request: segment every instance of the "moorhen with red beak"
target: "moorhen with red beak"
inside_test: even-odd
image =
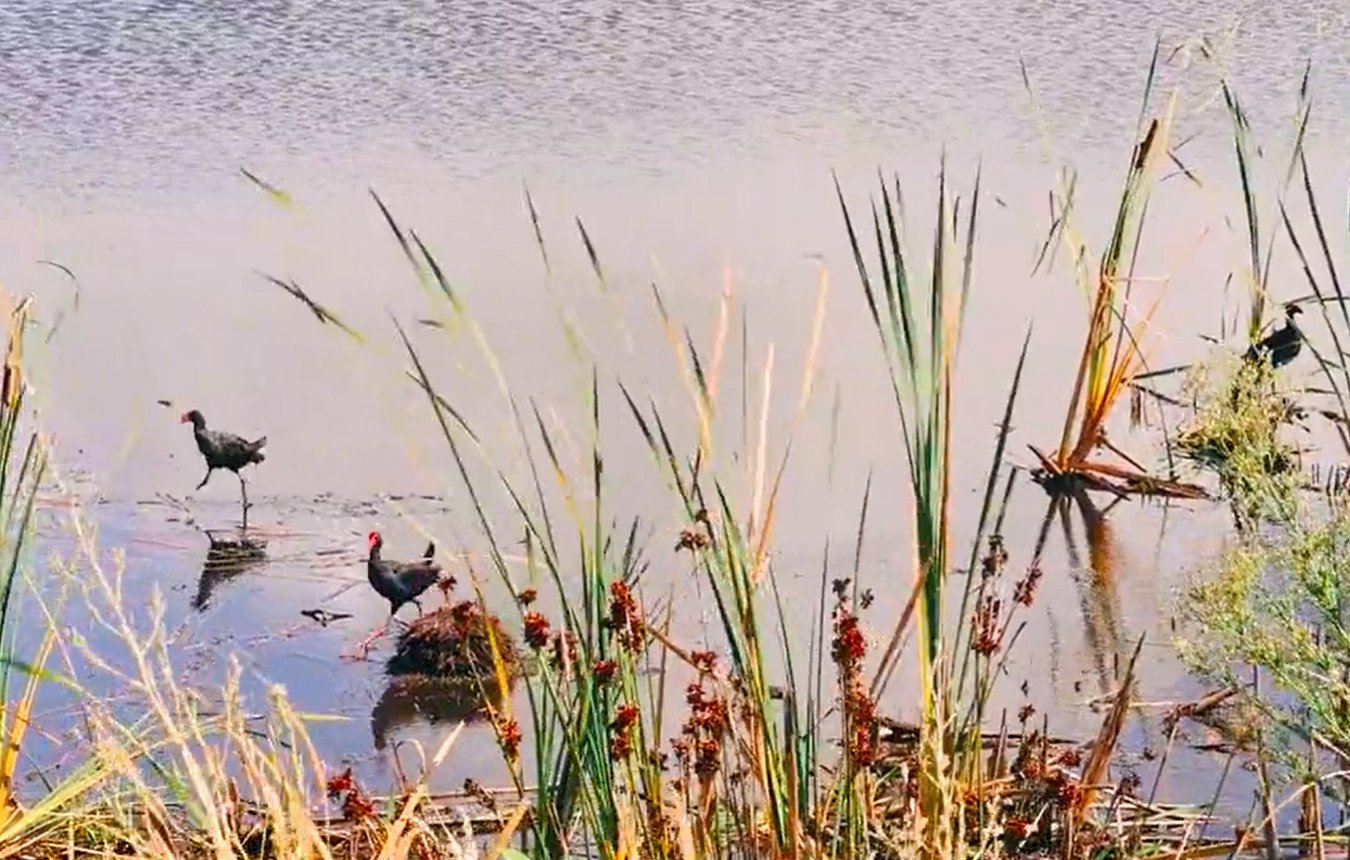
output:
[[[263,450],[267,440],[265,436],[251,442],[237,435],[222,431],[209,430],[201,413],[195,409],[181,415],[180,423],[192,423],[197,447],[205,459],[208,471],[196,489],[200,490],[206,485],[213,471],[217,469],[226,469],[235,473],[240,482],[244,521],[247,524],[248,504],[245,479],[239,471],[250,464],[263,462],[265,458]]]
[[[433,559],[435,548],[434,542],[429,542],[422,559],[411,562],[388,561],[381,558],[382,537],[378,531],[371,531],[368,535],[369,555],[367,565],[368,580],[372,588],[389,602],[391,610],[389,620],[357,646],[365,652],[373,640],[386,633],[400,608],[410,602],[417,606],[420,616],[422,608],[418,598],[440,579],[442,569]]]

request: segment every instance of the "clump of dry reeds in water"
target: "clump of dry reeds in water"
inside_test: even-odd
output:
[[[388,659],[387,668],[391,674],[416,674],[438,678],[468,681],[496,677],[498,660],[511,676],[519,670],[519,652],[514,640],[507,632],[497,616],[487,611],[475,600],[466,600],[441,607],[414,620],[399,635],[395,653]]]

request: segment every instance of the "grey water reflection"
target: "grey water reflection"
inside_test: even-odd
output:
[[[250,537],[246,531],[241,530],[232,537],[219,537],[218,533],[207,530],[209,545],[198,580],[198,587],[191,604],[193,609],[200,612],[208,608],[213,592],[228,581],[252,569],[256,569],[267,563],[266,540],[256,535]]]
[[[388,747],[391,735],[401,729],[418,723],[431,727],[454,724],[461,721],[472,723],[487,719],[487,708],[500,709],[509,690],[504,692],[494,679],[473,680],[436,678],[417,674],[391,676],[370,714],[370,724],[374,748],[380,752]]]

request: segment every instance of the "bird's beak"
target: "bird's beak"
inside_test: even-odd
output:
[[[190,419],[189,414],[185,413],[180,416],[180,423],[187,423]]]

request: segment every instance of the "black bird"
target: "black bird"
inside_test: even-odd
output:
[[[422,608],[418,598],[439,580],[443,570],[434,560],[435,542],[428,542],[423,558],[412,562],[387,561],[381,558],[382,537],[378,531],[371,531],[368,535],[369,555],[367,565],[368,580],[372,588],[390,603],[390,619],[359,645],[365,651],[371,641],[385,633],[401,607],[410,602],[417,606],[420,616]]]
[[[1249,362],[1260,361],[1262,356],[1268,354],[1272,367],[1279,368],[1291,362],[1300,353],[1303,337],[1293,318],[1302,312],[1301,308],[1292,302],[1284,306],[1286,317],[1284,325],[1274,330],[1259,342],[1250,346],[1243,359]]]
[[[200,490],[206,485],[214,469],[226,469],[235,473],[240,483],[244,519],[246,524],[249,504],[247,499],[246,484],[240,470],[250,464],[263,462],[265,458],[263,450],[267,440],[265,436],[253,441],[248,441],[239,436],[226,432],[207,429],[206,422],[201,413],[195,409],[181,415],[180,423],[192,422],[196,443],[208,466],[206,475],[196,489]]]

